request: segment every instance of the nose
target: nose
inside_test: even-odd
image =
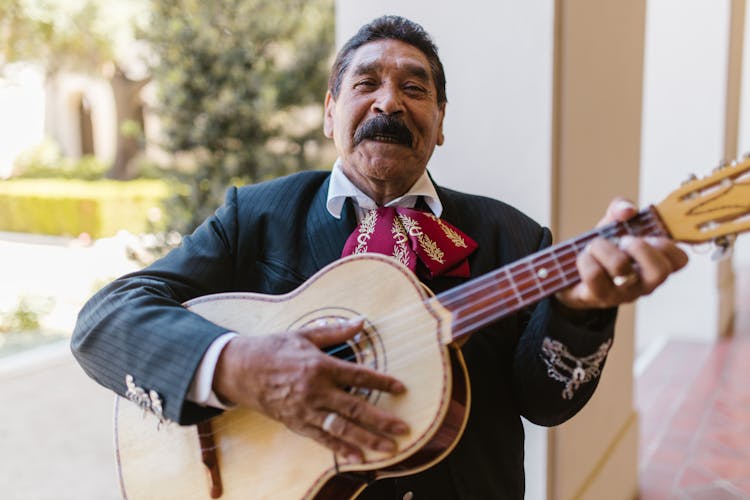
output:
[[[399,90],[390,84],[382,86],[378,91],[373,102],[372,107],[373,111],[378,114],[395,115],[404,111],[402,97]]]

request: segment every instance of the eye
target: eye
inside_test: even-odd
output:
[[[426,88],[418,84],[408,83],[403,86],[405,92],[411,95],[418,96],[426,95],[429,92]]]
[[[359,81],[355,83],[353,87],[356,89],[365,90],[367,90],[375,88],[377,84],[374,80],[370,79],[365,79]]]

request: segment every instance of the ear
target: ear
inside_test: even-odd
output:
[[[335,101],[329,89],[326,93],[324,107],[324,135],[329,138],[333,138],[334,126],[334,121]]]
[[[439,114],[439,120],[437,134],[437,138],[436,145],[441,146],[444,142],[443,123],[445,115],[446,109],[446,104],[445,102],[440,105]]]

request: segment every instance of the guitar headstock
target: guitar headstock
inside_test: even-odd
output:
[[[704,242],[750,230],[750,164],[750,158],[746,157],[740,162],[734,162],[716,169],[707,178],[691,178],[655,207],[666,229],[675,240],[691,243]]]

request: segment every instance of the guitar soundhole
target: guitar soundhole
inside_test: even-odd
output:
[[[384,349],[373,326],[369,321],[365,321],[364,329],[347,342],[324,349],[327,354],[346,361],[359,363],[370,368],[383,371],[385,369],[384,362]],[[359,315],[353,311],[332,308],[313,312],[297,320],[290,328],[296,328],[345,321]],[[349,387],[349,392],[374,402],[378,399],[377,391],[353,387]]]

